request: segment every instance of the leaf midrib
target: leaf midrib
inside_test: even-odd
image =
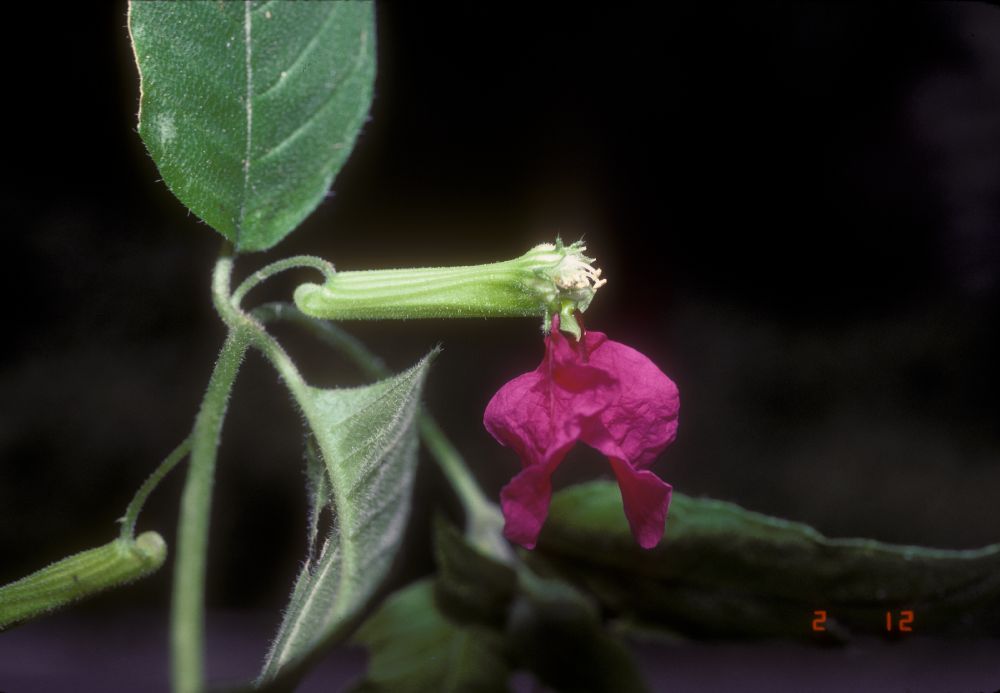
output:
[[[252,37],[252,15],[251,0],[244,0],[244,19],[243,23],[245,54],[245,88],[244,101],[246,117],[245,122],[245,150],[243,162],[243,185],[240,198],[239,215],[235,231],[237,249],[241,248],[249,188],[251,155],[252,147],[253,105]]]

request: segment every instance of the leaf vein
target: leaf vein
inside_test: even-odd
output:
[[[310,604],[316,599],[321,587],[325,581],[325,575],[333,568],[339,566],[338,558],[340,548],[339,543],[332,546],[332,553],[328,561],[320,559],[320,571],[310,579],[310,584],[307,593],[296,610],[300,614],[308,613]],[[298,618],[293,621],[292,628],[288,631],[281,646],[275,650],[272,659],[278,662],[279,667],[289,659],[288,651],[306,619]]]
[[[244,228],[247,200],[250,184],[250,162],[252,147],[253,104],[252,36],[252,10],[250,0],[245,0],[244,9],[245,79],[245,109],[246,113],[245,126],[245,135],[246,143],[243,164],[243,186],[240,200],[238,221],[235,231],[237,248],[239,247]]]
[[[252,11],[259,14],[265,11],[272,6],[276,4],[279,0],[267,0],[259,5]]]
[[[265,89],[259,93],[260,98],[266,97],[273,91],[283,84],[287,82],[287,78],[301,65],[305,56],[315,48],[321,35],[325,32],[332,19],[337,15],[337,7],[336,3],[329,4],[330,10],[322,21],[313,35],[302,47],[298,54],[292,61],[283,71],[279,71],[279,76]]]
[[[380,404],[390,397],[397,394],[400,389],[412,389],[414,385],[414,378],[408,378],[406,379],[397,379],[382,393],[378,395],[370,401],[346,416],[336,420],[326,420],[326,427],[333,429],[337,428],[355,419],[363,419],[365,412]],[[313,392],[320,394],[337,390],[325,390],[317,388]]]
[[[355,74],[362,63],[367,50],[368,32],[364,29],[361,33],[361,38],[358,52],[354,61],[350,67],[331,89],[330,94],[299,126],[280,141],[269,148],[253,162],[259,164],[282,152],[318,122],[320,116],[340,95],[340,88]],[[343,143],[337,143],[340,149]]]
[[[378,454],[374,460],[361,468],[355,480],[347,490],[345,496],[350,499],[355,498],[357,494],[381,467],[385,466],[386,459],[398,449],[400,442],[408,432],[408,425],[399,426],[394,422],[396,432],[388,443],[379,446]]]

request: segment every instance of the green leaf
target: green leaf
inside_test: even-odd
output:
[[[554,571],[597,595],[608,609],[640,625],[651,625],[697,636],[815,636],[810,626],[816,610],[828,611],[828,632],[837,637],[851,632],[886,633],[886,610],[908,609],[915,612],[914,631],[924,634],[976,630],[1000,633],[1000,544],[976,550],[955,551],[891,545],[865,539],[829,539],[809,526],[754,513],[727,502],[673,495],[665,538],[655,550],[644,551],[635,544],[623,515],[619,491],[613,482],[595,482],[567,489],[554,496],[548,521],[532,559],[536,568]]]
[[[488,628],[459,626],[443,615],[436,605],[431,580],[416,583],[392,595],[357,632],[355,641],[367,647],[370,654],[367,678],[354,689],[363,692],[419,693],[434,691],[453,693],[472,691],[484,693],[508,691],[506,682],[510,672],[503,636]]]
[[[329,477],[324,463],[319,452],[316,448],[315,439],[311,437],[306,440],[306,485],[309,502],[309,513],[307,543],[309,553],[306,561],[314,561],[316,557],[321,515],[323,511],[329,509],[332,515],[334,509]]]
[[[416,416],[421,390],[431,358],[437,353],[433,352],[414,367],[398,375],[364,387],[345,389],[310,388],[296,394],[326,469],[330,485],[311,483],[314,504],[329,503],[335,522],[316,560],[307,560],[299,576],[282,623],[262,671],[261,680],[269,680],[291,665],[296,665],[316,649],[343,634],[342,630],[356,617],[384,579],[401,544],[408,515],[417,455]],[[318,511],[311,512],[311,535],[318,520]]]
[[[371,101],[375,70],[374,8],[372,2],[270,2],[129,2],[129,26],[141,84],[139,132],[165,183],[189,209],[244,251],[267,250],[289,233],[324,199],[334,178],[344,164],[365,121]]]

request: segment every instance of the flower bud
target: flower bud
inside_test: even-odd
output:
[[[337,272],[324,284],[302,284],[295,290],[294,301],[303,313],[314,317],[338,320],[355,319],[396,319],[452,317],[496,317],[543,316],[548,329],[552,315],[563,315],[563,329],[579,337],[580,331],[573,316],[576,311],[586,311],[596,291],[607,281],[600,278],[601,270],[592,266],[593,260],[584,255],[585,247],[580,241],[567,246],[557,239],[556,243],[540,244],[514,260],[471,266]]]

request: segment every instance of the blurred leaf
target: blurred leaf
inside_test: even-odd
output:
[[[431,580],[423,580],[392,595],[358,631],[354,639],[368,648],[370,655],[367,677],[355,690],[368,692],[419,693],[430,691],[445,693],[506,691],[510,671],[502,635],[488,628],[459,626],[448,619],[438,609],[434,599]]]
[[[519,666],[531,670],[540,681],[560,691],[584,691],[616,693],[645,690],[628,650],[606,632],[596,605],[572,586],[560,580],[545,579],[536,575],[526,566],[515,561],[515,567],[497,562],[471,545],[461,532],[440,517],[435,523],[435,550],[439,570],[434,586],[438,606],[445,615],[462,624],[468,623],[506,630],[511,649]]]
[[[517,592],[517,576],[512,568],[489,557],[474,547],[465,539],[460,531],[441,517],[436,517],[434,524],[434,545],[438,573],[435,582],[435,595],[442,610],[450,617],[460,623],[476,623],[502,629],[506,624],[509,607]]]
[[[139,132],[165,183],[186,206],[243,251],[269,249],[294,229],[325,197],[334,177],[346,161],[369,110],[375,73],[374,6],[369,2],[130,2],[129,25],[141,83]]]
[[[261,675],[262,682],[273,678],[286,667],[297,663],[339,634],[339,630],[359,613],[383,580],[401,544],[408,514],[417,455],[416,416],[421,390],[431,358],[437,353],[433,352],[411,369],[401,374],[364,387],[345,389],[309,389],[296,395],[326,467],[330,487],[312,482],[314,507],[329,499],[334,524],[316,560],[307,561],[299,576],[282,623]],[[318,512],[311,513],[311,523],[318,522]]]
[[[665,538],[657,548],[646,552],[634,543],[623,514],[619,492],[614,482],[594,482],[556,493],[538,548],[531,557],[535,568],[561,575],[597,595],[608,609],[641,625],[660,625],[675,631],[698,636],[810,636],[814,610],[827,610],[832,633],[851,631],[885,633],[885,611],[907,608],[915,612],[914,632],[927,633],[975,628],[1000,633],[1000,544],[966,552],[891,545],[864,539],[828,539],[809,526],[751,512],[729,503],[674,494]]]
[[[638,693],[647,690],[631,655],[620,642],[605,631],[595,604],[572,586],[558,579],[540,578],[527,568],[519,570],[519,595],[511,606],[507,632],[520,664],[533,672],[541,682],[559,691],[586,693]]]

